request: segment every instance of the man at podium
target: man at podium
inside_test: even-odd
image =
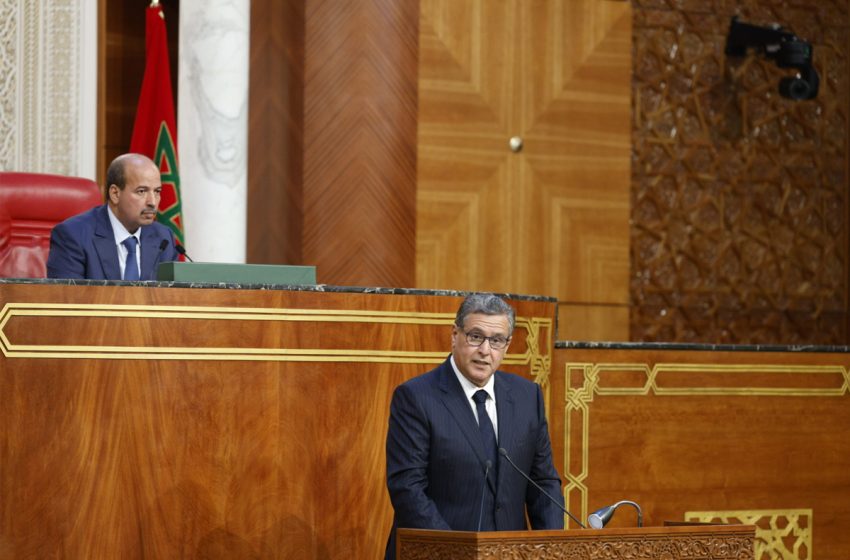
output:
[[[526,530],[526,512],[532,529],[560,529],[564,527],[561,481],[554,467],[542,394],[538,385],[518,376],[497,370],[510,342],[515,323],[514,309],[499,297],[491,294],[472,294],[465,298],[457,313],[451,336],[451,355],[440,366],[397,387],[392,398],[386,447],[388,489],[395,515],[386,550],[386,559],[395,559],[395,528],[416,528],[471,531]],[[529,482],[524,475],[535,481],[551,498],[542,493]]]
[[[119,156],[113,160],[107,171],[106,203],[69,219],[55,226],[51,233],[50,248],[47,263],[48,278],[130,280],[153,280],[158,263],[178,260],[174,237],[169,229],[155,221],[162,188],[159,168],[146,156],[132,153]]]

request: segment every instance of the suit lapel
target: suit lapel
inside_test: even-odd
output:
[[[443,395],[443,402],[460,429],[461,432],[468,441],[483,467],[487,461],[477,422],[460,384],[457,379],[448,359],[443,365],[440,371],[439,385]]]
[[[105,279],[114,280],[121,280],[121,274],[118,259],[118,252],[113,231],[109,219],[107,206],[103,205],[96,213],[94,244],[101,266],[103,270]]]
[[[494,388],[496,396],[497,417],[498,427],[498,443],[499,447],[505,449],[509,455],[511,455],[513,446],[513,430],[515,413],[514,408],[515,404],[510,390],[503,378],[503,374],[497,371],[494,375],[495,377]],[[502,464],[503,462],[500,455],[499,460],[499,483],[500,485],[505,469]]]
[[[439,385],[443,395],[443,402],[472,448],[481,465],[483,471],[488,461],[477,422],[464,392],[455,374],[450,362],[446,360],[441,368]],[[490,469],[487,479],[491,490],[495,496],[496,481],[495,476],[496,470],[494,464]]]
[[[154,264],[160,252],[159,248],[157,244],[158,238],[154,234],[154,229],[148,226],[141,228],[141,274],[141,280],[150,280],[154,279]]]

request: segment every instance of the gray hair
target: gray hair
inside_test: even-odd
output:
[[[455,320],[455,325],[463,329],[465,319],[469,314],[499,315],[503,315],[508,317],[510,329],[509,336],[513,332],[515,325],[515,311],[512,306],[507,303],[500,297],[494,294],[486,293],[474,293],[466,296],[466,297],[458,309]]]

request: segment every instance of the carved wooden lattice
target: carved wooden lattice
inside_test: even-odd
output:
[[[848,226],[847,222],[848,52],[848,4],[843,0],[633,0],[633,130],[630,330],[632,340],[728,343],[846,344]],[[761,26],[776,22],[814,44],[814,64],[820,76],[820,93],[814,101],[797,102],[784,99],[778,93],[779,78],[794,73],[755,53],[736,59],[723,55],[731,16],[737,15],[745,22]]]
[[[463,558],[482,560],[650,560],[658,559],[671,560],[753,560],[753,539],[745,537],[647,537],[636,536],[629,538],[606,539],[602,537],[578,539],[574,541],[520,544],[509,542],[501,542],[477,546],[452,543],[414,542],[402,545],[399,557],[408,560],[455,560]]]

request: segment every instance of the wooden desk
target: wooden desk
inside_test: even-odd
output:
[[[385,485],[385,439],[391,390],[399,383],[438,364],[449,354],[451,325],[461,298],[450,292],[324,288],[303,291],[274,289],[218,289],[2,281],[0,294],[0,558],[377,558],[382,555],[393,516]],[[555,300],[548,298],[513,299],[519,319],[505,368],[530,377],[547,377],[554,337]]]
[[[756,558],[850,558],[850,396],[850,352],[844,347],[810,349],[648,344],[590,344],[558,342],[554,351],[549,398],[553,450],[571,511],[584,520],[591,511],[627,498],[641,504],[648,525],[669,520],[756,524]],[[635,512],[626,507],[611,520],[611,528],[635,526]]]

